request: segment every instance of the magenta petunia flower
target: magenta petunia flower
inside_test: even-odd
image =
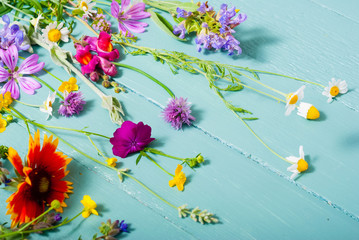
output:
[[[79,63],[80,61],[82,74],[89,74],[95,71],[96,67],[100,60],[99,59],[97,55],[92,55],[90,51],[92,46],[88,45],[84,47],[82,45],[78,44],[75,45],[76,49],[76,55],[74,56]]]
[[[25,74],[33,74],[41,70],[44,66],[44,62],[37,63],[39,58],[38,54],[34,54],[27,58],[21,63],[19,67],[16,66],[18,61],[18,50],[15,45],[11,45],[7,51],[0,49],[0,58],[3,62],[8,68],[8,70],[0,66],[0,82],[9,81],[1,88],[1,93],[4,93],[8,91],[12,93],[11,94],[12,98],[17,99],[19,98],[20,94],[18,83],[20,86],[21,90],[28,94],[34,94],[36,89],[40,88],[42,85],[32,78],[22,76]]]
[[[151,138],[151,127],[140,122],[136,124],[130,121],[125,121],[114,133],[114,137],[110,139],[110,142],[113,146],[112,150],[114,155],[124,158],[130,153],[137,152],[143,150],[148,144],[152,142],[156,138]]]
[[[117,49],[113,48],[113,44],[111,42],[111,35],[103,31],[102,32],[101,31],[98,38],[96,37],[92,37],[86,36],[84,39],[85,43],[86,42],[91,46],[91,50],[97,52],[98,56],[102,57],[110,61],[112,61],[118,58],[119,58],[119,52]]]
[[[86,103],[86,101],[84,100],[81,92],[72,92],[68,93],[67,91],[64,91],[64,101],[61,101],[61,104],[59,108],[58,113],[63,116],[69,117],[75,114],[79,115],[79,114],[83,109],[83,108]]]
[[[191,125],[191,121],[194,121],[195,119],[191,114],[190,116],[191,111],[190,107],[192,106],[186,101],[188,100],[181,97],[179,98],[171,98],[163,112],[163,116],[165,121],[171,123],[172,127],[173,127],[177,130],[181,129],[184,122],[188,125]]]
[[[145,9],[145,3],[138,3],[130,6],[130,0],[121,0],[121,6],[114,0],[113,0],[111,4],[111,13],[117,20],[118,18],[119,23],[118,27],[120,32],[124,35],[127,33],[127,36],[133,36],[132,32],[137,33],[141,33],[145,31],[144,27],[148,25],[147,23],[139,22],[136,20],[147,18],[151,16],[151,14],[144,11]]]

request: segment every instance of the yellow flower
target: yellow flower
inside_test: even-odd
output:
[[[169,186],[172,187],[176,185],[179,191],[183,191],[184,187],[183,188],[185,181],[186,183],[186,177],[184,173],[182,171],[183,166],[181,165],[177,165],[177,167],[175,171],[175,175],[173,179],[169,181]]]
[[[78,85],[76,84],[77,82],[76,78],[72,77],[66,82],[67,81],[63,82],[62,83],[58,89],[60,92],[64,92],[65,89],[68,93],[69,93],[73,91],[77,91],[78,89]]]
[[[112,167],[115,167],[116,165],[117,159],[115,158],[109,158],[106,160],[107,164],[108,165]]]
[[[301,102],[298,108],[298,110],[297,114],[302,117],[310,120],[314,120],[319,118],[320,117],[320,113],[319,112],[313,105],[309,103]]]
[[[84,206],[84,211],[82,212],[82,216],[85,218],[89,217],[92,214],[99,215],[97,211],[95,209],[97,206],[96,202],[92,200],[90,196],[88,195],[84,195],[83,200],[81,200],[81,202]]]
[[[4,108],[7,110],[9,110],[8,107],[13,101],[11,97],[11,93],[9,92],[4,93],[6,94],[0,94],[0,111],[3,107]]]
[[[3,120],[1,113],[0,115],[0,133],[4,132],[6,130],[7,122],[4,118]]]

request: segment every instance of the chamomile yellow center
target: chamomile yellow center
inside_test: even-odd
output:
[[[333,86],[332,88],[331,86],[330,93],[332,96],[337,96],[339,93],[339,88],[337,86]]]
[[[88,10],[88,6],[86,2],[84,1],[83,0],[80,4],[80,9],[85,10],[83,11],[87,11]]]
[[[295,104],[298,100],[298,96],[296,95],[292,96],[291,94],[290,96],[289,99],[290,97],[289,104]]]
[[[313,106],[311,106],[308,111],[307,115],[307,119],[314,120],[314,119],[318,119],[320,116],[320,114],[318,110]]]
[[[58,42],[60,40],[61,36],[61,32],[57,29],[51,29],[48,33],[48,39],[53,42]]]
[[[303,172],[307,170],[308,168],[308,164],[304,159],[300,159],[297,163],[297,167],[298,165],[297,169],[299,172]]]

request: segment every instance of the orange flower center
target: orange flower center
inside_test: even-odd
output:
[[[61,36],[61,32],[57,29],[51,29],[48,33],[48,39],[53,42],[58,42],[60,40]]]
[[[333,96],[337,96],[339,93],[339,88],[337,86],[333,86],[330,90],[330,94]]]
[[[80,8],[85,11],[87,11],[88,10],[88,6],[86,2],[84,1],[83,0],[80,4]]]
[[[86,53],[82,56],[79,58],[80,63],[84,64],[85,65],[86,65],[90,62],[92,58],[92,54],[89,52]]]
[[[111,52],[113,50],[113,46],[110,40],[108,39],[109,40],[105,39],[102,39],[98,41],[98,47],[102,50],[107,52]]]

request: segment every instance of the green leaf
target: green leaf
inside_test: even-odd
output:
[[[77,15],[81,16],[81,18],[84,13],[84,11],[80,9],[75,9],[72,11],[72,15],[76,16]]]
[[[42,10],[41,3],[40,5],[39,1],[35,0],[27,0],[28,4],[33,7],[37,10],[41,12],[43,12]]]
[[[183,41],[187,41],[186,39],[182,39],[173,34],[173,28],[171,25],[164,17],[157,13],[152,10],[154,9],[150,9],[146,10],[150,13],[151,13],[151,18],[154,23],[162,30],[166,33],[173,38],[177,40]]]
[[[57,14],[57,21],[61,21],[63,17],[63,6],[60,1],[60,0],[59,1],[59,2]]]
[[[249,118],[245,117],[241,119],[246,120],[257,120],[259,119],[255,117]]]
[[[143,155],[142,154],[142,150],[139,154],[139,155],[136,160],[136,166],[138,164],[141,159]]]

